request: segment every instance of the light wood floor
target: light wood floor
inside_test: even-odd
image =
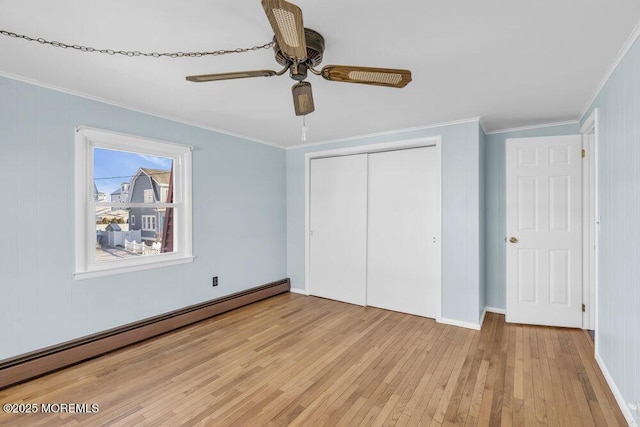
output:
[[[0,403],[98,403],[98,414],[45,414],[17,415],[0,413],[0,424],[7,425],[228,425],[251,426],[274,425],[471,425],[513,425],[586,426],[627,425],[593,358],[593,345],[585,331],[506,324],[502,315],[488,314],[481,332],[436,323],[432,320],[373,308],[365,308],[313,297],[284,294],[171,333],[0,392]]]

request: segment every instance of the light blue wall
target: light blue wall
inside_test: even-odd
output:
[[[280,149],[0,77],[0,179],[3,201],[0,216],[0,358],[6,358],[259,285],[286,277],[286,212],[285,151]],[[175,142],[193,146],[193,221],[194,263],[91,280],[75,281],[72,275],[74,268],[74,128],[83,125]],[[212,275],[219,275],[220,287],[211,288]]]
[[[479,131],[479,121],[351,140],[315,146],[287,150],[286,160],[287,174],[287,269],[293,288],[305,289],[304,258],[304,161],[305,153],[430,136],[442,135],[443,178],[442,183],[443,190],[442,199],[443,206],[442,235],[443,317],[473,323],[479,323],[480,264],[479,253],[480,244],[479,203],[480,190]]]
[[[493,134],[487,135],[485,139],[485,183],[486,187],[485,198],[486,206],[485,215],[486,239],[484,247],[486,252],[485,258],[486,278],[486,306],[504,310],[506,306],[506,250],[504,238],[506,237],[506,205],[505,198],[506,194],[505,171],[505,143],[507,138],[534,137],[579,134],[579,125],[577,123]]]
[[[600,223],[598,317],[596,337],[601,357],[627,403],[640,402],[640,40],[637,40],[601,91],[583,120],[597,107],[599,116],[599,207],[601,219]]]

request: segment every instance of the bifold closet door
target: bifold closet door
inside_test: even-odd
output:
[[[367,154],[317,159],[312,159],[310,163],[310,244],[309,293],[313,295],[365,306],[366,300],[367,224]]]
[[[439,258],[435,239],[438,231],[440,195],[438,160],[435,147],[420,148],[369,154],[368,248],[367,305],[423,316],[437,318],[440,314],[440,301]]]

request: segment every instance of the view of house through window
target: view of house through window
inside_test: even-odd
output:
[[[174,251],[173,244],[174,217],[171,206],[166,206],[173,203],[173,159],[137,153],[101,148],[93,148],[93,181],[94,189],[96,246],[95,261],[100,262],[112,261],[125,258],[146,257]]]

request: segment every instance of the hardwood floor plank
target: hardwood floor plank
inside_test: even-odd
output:
[[[624,419],[594,359],[593,348],[583,331],[505,323],[504,316],[488,312],[481,332],[436,323],[431,319],[293,294],[282,294],[179,330],[1,391],[0,403],[99,403],[100,412],[93,414],[55,413],[19,414],[0,413],[0,426],[92,426],[96,425],[137,426],[246,426],[321,425],[334,426],[373,425],[496,426],[547,425],[552,426],[625,425]]]
[[[463,367],[466,360],[459,357],[453,368],[451,374],[443,383],[444,387],[441,398],[439,400],[438,406],[433,418],[434,422],[438,424],[443,424],[448,407],[452,404],[453,395],[460,378],[461,378]],[[460,354],[467,354],[474,341],[472,336],[478,334],[473,331],[467,331],[464,337],[464,343]]]
[[[558,425],[559,423],[558,414],[553,385],[548,356],[554,353],[547,350],[547,342],[545,333],[548,328],[537,328],[537,342],[540,349],[539,353],[540,358],[539,360],[541,372],[542,391],[545,404],[547,420],[549,425]]]
[[[593,343],[586,333],[581,334],[574,337],[581,362],[588,377],[588,383],[592,388],[595,398],[590,399],[590,405],[593,411],[603,412],[603,418],[612,421],[607,421],[607,425],[615,425],[621,422],[626,422],[619,411],[612,411],[610,405],[601,405],[596,402],[615,402],[615,398],[610,390],[602,373],[597,364],[587,363],[592,359],[594,352]],[[616,419],[615,424],[612,420]]]
[[[531,360],[531,370],[533,382],[533,392],[535,396],[534,412],[538,424],[544,425],[548,425],[545,396],[544,397],[543,379],[543,375],[540,357],[541,352],[537,338],[537,328],[530,328],[530,336]]]
[[[570,382],[577,405],[579,416],[584,425],[593,426],[595,425],[588,402],[587,395],[583,387],[583,382],[584,370],[579,361],[574,358],[577,351],[570,336],[566,335],[558,335],[564,351],[563,359],[570,373]]]
[[[507,339],[504,340],[507,348],[506,354],[504,378],[504,382],[501,417],[500,421],[496,424],[506,427],[511,427],[513,424],[514,393],[515,389],[514,385],[515,369],[515,347],[516,337],[515,328],[509,325],[505,325]]]
[[[526,425],[537,425],[537,415],[535,409],[536,400],[537,396],[534,390],[534,378],[532,358],[535,349],[531,349],[531,339],[530,335],[532,327],[526,324],[523,328],[523,376],[523,384],[528,384],[524,388],[524,417]]]
[[[479,425],[491,425],[491,419],[498,420],[501,411],[504,382],[504,368],[500,363],[501,355],[503,348],[503,342],[504,324],[501,322],[496,322],[494,318],[490,320],[496,324],[495,331],[492,337],[492,341],[501,344],[492,346],[489,369],[485,383],[485,391],[483,394],[478,421]]]
[[[456,360],[456,357],[446,357],[447,362],[439,365],[433,372],[429,381],[426,386],[430,393],[424,393],[425,398],[430,394],[427,405],[420,404],[412,416],[412,418],[417,418],[423,423],[427,425],[435,414],[439,400],[447,384],[448,378]],[[466,344],[462,339],[467,331],[457,330],[455,336],[451,338],[452,343],[449,347],[455,356],[456,351]],[[419,409],[424,407],[424,411]]]
[[[573,394],[572,379],[573,374],[572,367],[568,365],[569,357],[562,349],[562,345],[559,330],[553,330],[552,335],[552,339],[556,363],[558,367],[558,375],[560,378],[560,383],[566,404],[566,412],[570,419],[571,420],[569,425],[580,425],[579,422],[581,419],[578,404],[575,395]]]
[[[422,410],[419,409],[415,411],[415,417],[420,420],[420,424],[429,425],[436,413],[439,402],[455,364],[456,360],[455,356],[465,344],[463,338],[467,331],[462,330],[458,330],[452,340],[453,345],[451,350],[453,357],[446,357],[446,363],[442,363],[436,368],[426,388],[431,392],[427,404],[420,404],[419,408],[425,408]],[[425,397],[428,395],[425,392]]]
[[[450,419],[453,424],[460,425],[466,425],[474,390],[477,380],[478,373],[483,359],[485,351],[488,351],[488,347],[490,343],[490,322],[480,333],[479,341],[474,356],[470,372],[464,385],[464,389],[462,393],[462,397],[458,406],[456,413],[455,418]]]
[[[463,364],[463,368],[460,375],[460,379],[456,384],[456,388],[451,398],[450,404],[448,405],[443,424],[456,424],[458,417],[458,412],[463,397],[465,386],[468,380],[472,370],[474,358],[476,354],[473,349],[478,347],[478,343],[480,338],[480,333],[475,331],[473,333],[473,340],[470,346],[470,350],[466,355]]]
[[[424,371],[419,383],[414,393],[409,400],[404,411],[409,417],[408,424],[418,424],[432,394],[438,373],[442,371],[448,362],[455,347],[453,338],[457,332],[455,328],[448,328],[449,335],[444,335],[441,337],[442,343],[435,350],[436,352],[430,360],[428,365]]]
[[[394,425],[399,424],[400,417],[403,417],[406,406],[413,395],[421,379],[420,374],[429,353],[425,350],[427,342],[432,342],[437,341],[442,334],[443,330],[432,326],[426,335],[423,328],[417,340],[420,344],[415,348],[411,364],[402,381],[398,386],[397,391],[401,396],[385,422],[386,425]]]

